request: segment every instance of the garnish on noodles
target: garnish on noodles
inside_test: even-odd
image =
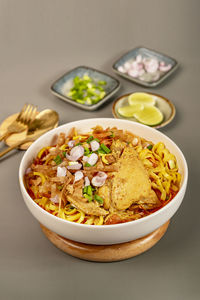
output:
[[[29,194],[36,203],[45,210],[55,216],[66,220],[83,224],[96,225],[107,225],[127,222],[139,219],[149,215],[153,213],[164,206],[173,199],[179,190],[181,178],[178,168],[176,158],[165,146],[162,142],[155,144],[127,131],[120,130],[116,128],[108,128],[104,129],[100,126],[96,126],[90,133],[79,133],[73,127],[67,136],[64,132],[59,134],[56,145],[50,146],[48,145],[40,150],[37,156],[27,170],[24,179],[26,188]]]

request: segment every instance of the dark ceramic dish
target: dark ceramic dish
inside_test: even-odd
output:
[[[113,71],[119,75],[125,78],[130,80],[135,83],[148,87],[154,87],[158,85],[171,75],[177,68],[178,64],[176,60],[168,56],[153,50],[143,47],[138,47],[134,49],[125,54],[113,64]],[[157,80],[150,82],[143,81],[138,78],[135,78],[131,76],[126,73],[123,73],[118,70],[118,68],[124,66],[124,64],[132,59],[134,59],[139,55],[140,55],[145,58],[156,58],[160,63],[161,61],[167,64],[171,64],[171,69],[160,76],[161,77]]]
[[[85,110],[91,111],[95,110],[105,103],[106,102],[118,91],[120,87],[120,83],[118,80],[111,76],[107,74],[92,68],[84,66],[79,66],[70,71],[66,73],[53,83],[51,87],[51,92],[58,97],[63,100],[73,105]],[[106,93],[102,100],[99,101],[99,102],[92,105],[83,104],[79,103],[72,99],[68,96],[67,95],[73,85],[73,81],[74,77],[78,76],[81,77],[85,75],[87,75],[86,74],[93,79],[99,81],[105,81],[106,83],[105,88],[104,88]]]

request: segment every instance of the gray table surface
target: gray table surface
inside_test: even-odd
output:
[[[155,299],[197,300],[200,295],[199,275],[200,251],[199,227],[200,223],[200,206],[198,182],[200,165],[199,161],[199,119],[200,107],[199,94],[200,46],[199,35],[200,23],[199,18],[200,4],[199,0],[137,1],[126,0],[106,1],[89,0],[85,1],[70,0],[66,1],[40,0],[0,0],[0,122],[9,115],[19,110],[25,102],[30,102],[38,105],[39,109],[50,108],[57,110],[60,116],[60,124],[76,120],[94,117],[112,117],[111,109],[113,98],[107,105],[95,112],[86,112],[78,109],[51,95],[49,88],[52,82],[66,71],[78,65],[86,65],[94,67],[113,75],[111,66],[115,60],[125,52],[139,45],[143,45],[165,53],[177,59],[180,64],[179,70],[164,83],[150,90],[169,98],[175,105],[178,112],[173,122],[161,130],[179,145],[186,157],[189,168],[189,177],[188,188],[182,205],[172,220],[169,228],[163,239],[149,251],[137,257],[125,261],[112,263],[97,263],[80,260],[67,255],[56,248],[48,241],[41,231],[38,223],[28,211],[22,199],[18,182],[18,169],[23,152],[15,151],[0,162],[0,190],[1,194],[0,215],[0,298],[4,300],[12,299]],[[150,91],[118,77],[123,86],[117,95],[138,91]],[[0,149],[4,149],[3,142]]]

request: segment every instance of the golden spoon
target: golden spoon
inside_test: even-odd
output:
[[[58,124],[58,113],[52,110],[48,109],[46,109],[39,113],[36,117],[34,121],[28,126],[28,130],[25,137],[6,149],[1,152],[0,153],[0,157],[1,157],[7,153],[25,143],[34,141],[43,134],[51,129],[55,128]]]

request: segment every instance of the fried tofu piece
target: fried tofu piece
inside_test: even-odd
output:
[[[99,206],[98,204],[94,202],[89,202],[91,203],[80,201],[82,200],[77,197],[71,196],[72,195],[67,195],[67,200],[76,207],[81,210],[85,213],[90,215],[101,216],[106,216],[109,212],[104,209],[100,207]]]
[[[157,206],[159,202],[155,193],[151,188],[151,183],[147,171],[144,166],[142,162],[138,159],[137,152],[131,147],[126,147],[123,151],[122,155],[118,160],[117,164],[119,168],[119,171],[115,173],[112,180],[112,184],[111,197],[113,206],[118,210],[124,210],[128,208],[133,204],[144,204],[148,206],[148,203],[151,207]]]
[[[125,148],[127,144],[125,142],[118,140],[117,140],[113,142],[110,149],[111,149],[113,157],[116,159],[118,159],[121,155],[122,152]]]

